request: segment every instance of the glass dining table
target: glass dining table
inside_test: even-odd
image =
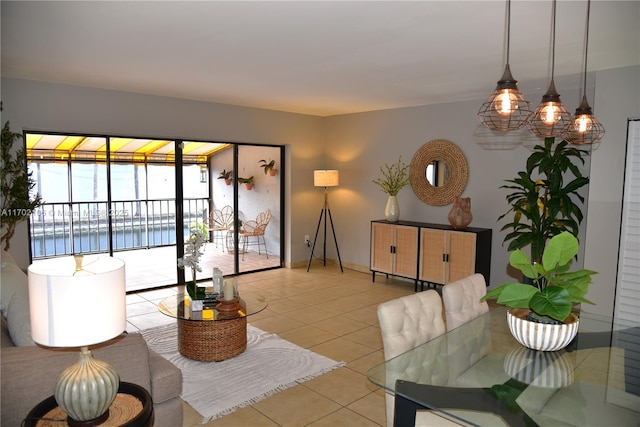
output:
[[[632,315],[632,320],[620,322],[600,316],[582,313],[578,335],[568,347],[556,352],[541,352],[525,348],[510,335],[506,320],[506,308],[498,306],[481,316],[426,343],[372,368],[367,372],[370,381],[395,395],[395,427],[414,426],[417,410],[431,410],[444,417],[463,425],[496,426],[640,426],[640,324],[638,315]]]

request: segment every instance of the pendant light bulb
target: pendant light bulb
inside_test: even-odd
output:
[[[556,0],[552,1],[552,33],[551,78],[550,84],[547,92],[543,95],[541,103],[535,109],[527,125],[530,132],[539,137],[555,137],[563,134],[567,129],[570,123],[571,115],[567,111],[560,99],[560,95],[556,90],[554,81],[555,43],[556,21]]]
[[[595,148],[605,134],[604,128],[594,115],[592,109],[587,100],[586,95],[587,62],[588,56],[589,27],[590,11],[590,0],[587,0],[587,6],[585,40],[584,65],[583,80],[583,95],[581,103],[576,110],[572,120],[569,126],[563,135],[564,140],[571,144],[578,145],[590,144]]]
[[[540,113],[540,119],[545,125],[552,126],[557,123],[561,116],[561,112],[559,106],[554,102],[548,102],[545,106],[541,108]]]
[[[588,131],[592,128],[592,119],[590,115],[586,114],[581,114],[583,115],[577,116],[574,120],[574,124],[575,128],[578,133],[584,133]]]
[[[531,112],[529,102],[525,100],[523,95],[518,89],[517,82],[513,77],[510,70],[509,61],[510,25],[510,0],[507,0],[507,41],[506,64],[504,72],[497,84],[496,88],[489,98],[482,105],[478,113],[478,116],[483,125],[489,129],[501,131],[510,131],[520,129],[527,121]]]
[[[496,97],[493,103],[493,108],[502,116],[506,116],[511,115],[514,111],[518,109],[518,99],[516,94],[510,89],[503,89]]]
[[[563,135],[564,140],[571,144],[577,145],[596,144],[604,137],[605,131],[603,126],[593,114],[592,110],[584,94],[582,100],[567,130]]]

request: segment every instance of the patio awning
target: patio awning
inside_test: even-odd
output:
[[[47,160],[51,161],[84,160],[98,162],[106,162],[107,152],[107,140],[110,139],[110,161],[129,162],[138,164],[151,163],[158,163],[171,164],[175,163],[175,141],[169,140],[118,138],[39,134],[29,133],[26,137],[26,152],[28,161]],[[232,146],[230,144],[224,143],[183,141],[183,164],[206,164],[208,157]]]

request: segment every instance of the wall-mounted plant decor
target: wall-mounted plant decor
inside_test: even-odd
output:
[[[277,170],[275,167],[275,160],[271,160],[268,162],[263,159],[259,161],[260,166],[264,169],[265,176],[268,172],[270,176],[275,176],[277,172]]]
[[[231,185],[233,171],[231,170],[227,171],[226,169],[219,173],[218,179],[224,179],[226,184],[227,185]]]
[[[253,188],[254,182],[254,176],[252,176],[248,178],[239,177],[237,182],[245,184],[247,190],[251,190]]]

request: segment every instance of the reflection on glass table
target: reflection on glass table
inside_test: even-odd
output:
[[[159,311],[168,316],[183,320],[200,321],[212,321],[227,320],[254,315],[267,308],[267,301],[265,297],[261,295],[249,292],[243,292],[237,301],[238,305],[236,309],[232,311],[218,311],[220,301],[217,299],[203,300],[203,311],[210,309],[211,313],[204,314],[203,319],[193,315],[193,311],[189,309],[191,304],[190,298],[187,295],[180,293],[167,298],[160,302],[158,306]]]
[[[477,425],[544,426],[551,425],[574,426],[640,426],[640,325],[628,322],[624,325],[614,325],[610,319],[582,314],[579,335],[566,349],[555,352],[539,352],[527,349],[518,343],[509,333],[504,307],[496,307],[486,314],[424,344],[370,369],[367,376],[373,383],[394,393],[396,398],[395,426],[414,425],[416,410],[434,410],[440,414],[455,421]]]

